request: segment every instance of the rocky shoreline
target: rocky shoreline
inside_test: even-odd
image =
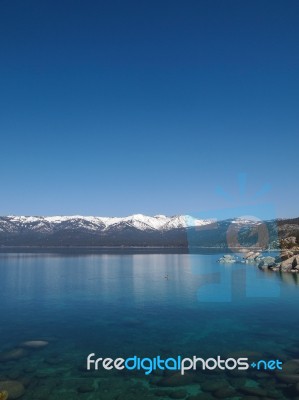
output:
[[[232,255],[225,255],[218,260],[218,262],[228,264],[238,263],[249,264],[253,264],[258,266],[262,270],[270,270],[274,272],[280,272],[299,273],[299,247],[296,242],[296,237],[290,237],[283,240],[281,244],[282,246],[279,256],[275,257],[271,256],[263,256],[261,251],[251,251],[244,253],[243,257]]]

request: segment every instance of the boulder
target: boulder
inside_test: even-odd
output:
[[[263,260],[265,264],[269,265],[273,265],[275,262],[275,258],[270,256],[267,256],[262,259]]]
[[[280,257],[278,257],[279,261],[284,261],[288,259],[294,255],[292,251],[282,251],[280,255]]]
[[[246,259],[250,258],[251,257],[255,254],[253,251],[250,251],[246,253],[243,258]]]
[[[28,352],[25,349],[21,348],[16,348],[0,353],[0,362],[12,361],[17,360],[26,356],[27,356]]]
[[[231,255],[225,255],[218,260],[221,263],[235,263],[236,261],[235,257]]]
[[[47,346],[48,344],[48,342],[47,341],[39,340],[33,340],[31,341],[26,341],[20,344],[22,345],[19,346],[32,349],[39,349]]]
[[[282,247],[288,247],[296,245],[296,238],[295,236],[291,236],[287,238],[281,240],[281,243]]]
[[[6,391],[0,391],[0,400],[7,400],[8,398],[8,392]]]
[[[293,269],[298,269],[299,261],[299,256],[297,255],[295,255],[280,263],[280,269],[284,272],[288,272],[292,270]]]
[[[24,394],[25,390],[23,385],[21,382],[13,380],[9,380],[5,381],[0,381],[0,392],[4,392],[3,391],[8,393],[8,398],[9,400],[12,399],[12,400],[20,398]]]
[[[249,252],[244,258],[249,261],[253,261],[257,259],[260,255],[260,252]]]

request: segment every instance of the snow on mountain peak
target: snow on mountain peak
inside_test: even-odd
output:
[[[163,215],[148,216],[141,214],[135,214],[125,217],[108,217],[86,216],[77,215],[67,216],[14,216],[14,215],[3,217],[7,224],[18,225],[25,225],[33,230],[46,231],[66,226],[81,227],[90,230],[107,230],[114,227],[121,227],[125,225],[129,227],[133,227],[139,230],[160,230],[165,231],[173,229],[184,228],[192,226],[198,226],[207,224],[212,221],[206,220],[202,220],[192,219],[190,224],[190,217],[182,215],[170,216],[170,217]]]

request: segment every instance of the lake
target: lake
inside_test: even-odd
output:
[[[139,250],[117,250],[88,251],[69,249],[37,252],[31,250],[15,252],[1,251],[0,256],[0,316],[0,381],[12,381],[11,398],[31,399],[112,399],[163,399],[178,398],[194,400],[223,398],[240,399],[293,399],[299,396],[297,365],[289,361],[299,358],[299,312],[299,288],[296,274],[265,273],[253,265],[238,264],[224,265],[216,262],[222,254],[204,251],[200,254],[189,254],[183,250],[154,250],[143,252]],[[156,371],[146,377],[144,371],[86,370],[86,356],[93,352],[99,357],[170,357],[217,357],[232,357],[241,354],[249,358],[280,359],[287,365],[288,377],[272,371],[194,371],[182,377],[178,372]],[[38,349],[23,346],[23,341],[45,341],[49,344]]]

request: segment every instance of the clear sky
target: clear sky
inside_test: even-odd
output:
[[[299,2],[286,0],[238,0],[154,1],[0,0],[0,79],[1,191],[0,214],[42,215],[69,214],[120,216],[136,213],[172,215],[230,206],[229,201],[216,194],[216,188],[222,185],[232,196],[232,202],[238,202],[238,173],[246,172],[248,177],[247,200],[267,182],[272,189],[264,198],[275,205],[278,216],[299,216],[298,154],[299,130]]]

